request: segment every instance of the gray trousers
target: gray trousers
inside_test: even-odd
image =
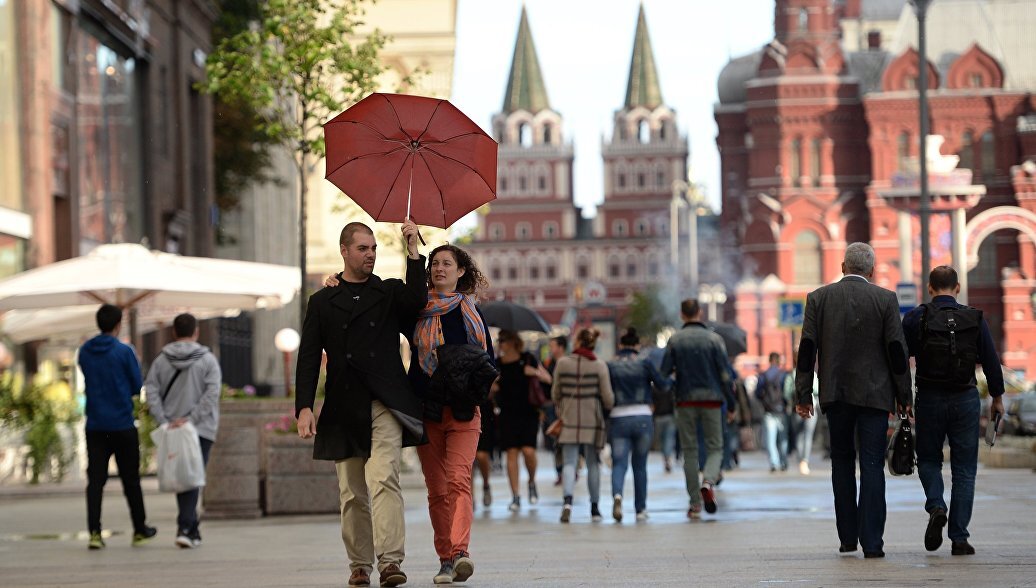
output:
[[[718,479],[721,469],[723,443],[722,424],[723,415],[721,407],[678,406],[675,410],[675,418],[680,444],[684,457],[684,471],[687,491],[692,505],[701,503],[700,488],[703,481],[714,482]],[[697,429],[700,425],[702,429],[707,456],[701,479],[698,470],[698,440]]]

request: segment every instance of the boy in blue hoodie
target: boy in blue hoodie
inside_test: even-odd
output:
[[[78,362],[85,379],[86,413],[87,470],[88,482],[86,493],[88,510],[89,548],[93,550],[105,547],[101,532],[101,507],[104,487],[108,477],[108,464],[114,453],[125,497],[129,506],[134,532],[131,545],[141,545],[157,534],[157,530],[147,525],[139,474],[140,455],[138,433],[134,421],[133,396],[138,395],[142,386],[141,371],[133,349],[116,338],[121,326],[122,310],[118,307],[104,303],[97,312],[96,320],[101,333],[85,343],[80,349]]]

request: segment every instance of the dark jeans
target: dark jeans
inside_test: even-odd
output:
[[[194,489],[176,494],[178,509],[177,524],[178,534],[191,535],[197,532],[199,523],[197,512],[197,506],[200,495],[201,488],[194,488]],[[201,450],[204,464],[207,464],[213,441],[199,436]]]
[[[636,513],[643,512],[646,508],[647,486],[647,460],[653,438],[653,421],[651,415],[612,417],[609,425],[612,453],[612,495],[622,495],[626,472],[632,456],[635,504]]]
[[[841,544],[856,546],[858,541],[865,553],[882,551],[886,512],[884,467],[888,422],[888,411],[835,402],[827,405],[825,409],[829,424],[832,470],[832,482],[838,534]],[[860,488],[857,502],[856,467],[856,454],[855,441],[859,437]]]
[[[88,518],[88,529],[92,534],[102,531],[101,518],[103,491],[108,478],[108,466],[111,458],[114,454],[125,497],[128,504],[135,534],[143,531],[146,526],[146,516],[139,475],[140,459],[139,442],[137,428],[118,431],[86,431],[86,436],[88,463],[87,469],[88,483],[86,491]]]
[[[967,527],[972,515],[979,443],[979,429],[980,401],[976,389],[962,392],[946,393],[918,390],[915,401],[915,424],[918,473],[927,498],[925,508],[929,512],[936,508],[946,508],[942,470],[944,441],[948,439],[950,448],[951,498],[948,514],[948,537],[955,542],[964,541],[970,537]]]

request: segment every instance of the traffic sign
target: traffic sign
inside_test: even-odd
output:
[[[779,314],[778,312],[778,326],[788,328],[802,327],[804,316],[805,299],[800,299],[780,298],[778,301]]]
[[[898,301],[900,313],[905,313],[917,306],[919,302],[918,295],[918,288],[916,284],[907,282],[901,282],[896,284],[896,293]]]

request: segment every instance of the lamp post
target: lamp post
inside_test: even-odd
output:
[[[926,15],[928,8],[933,0],[910,0],[910,4],[914,7],[918,23],[918,42],[919,64],[918,89],[919,97],[920,134],[919,157],[920,191],[921,269],[921,294],[924,300],[928,301],[928,282],[930,267],[929,220],[930,211],[929,182],[927,166],[927,137],[929,133],[927,94],[928,79],[926,37]]]
[[[679,209],[685,205],[683,196],[688,188],[687,182],[680,180],[674,180],[672,183],[672,197],[670,207],[670,260],[677,288],[679,288],[679,270],[680,266],[679,261]]]
[[[298,332],[291,328],[283,328],[277,332],[274,339],[275,347],[282,352],[284,363],[284,374],[285,396],[292,396],[291,375],[291,354],[298,349],[300,342],[300,336]]]
[[[699,289],[699,300],[707,305],[707,317],[710,322],[717,322],[717,307],[726,303],[727,299],[725,288],[723,284],[702,284]]]

